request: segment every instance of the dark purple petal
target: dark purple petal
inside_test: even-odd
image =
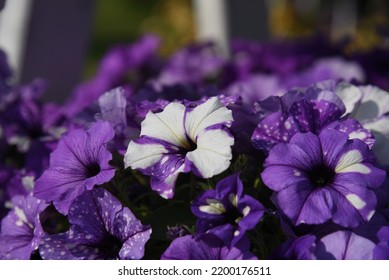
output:
[[[236,245],[231,247],[223,245],[222,241],[213,235],[208,234],[196,237],[189,235],[175,239],[170,245],[166,251],[162,254],[161,259],[166,260],[219,260],[228,259],[230,260],[257,259],[249,250],[250,245],[248,239],[244,239]]]
[[[291,260],[311,260],[316,259],[314,252],[316,246],[315,243],[316,237],[312,235],[306,235],[294,240],[288,240],[278,248],[271,254],[270,259]]]

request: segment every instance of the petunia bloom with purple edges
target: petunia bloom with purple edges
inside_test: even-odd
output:
[[[81,196],[76,199],[69,210],[68,220],[71,225],[67,232],[48,236],[43,239],[40,246],[39,251],[43,259],[141,259],[144,254],[144,247],[150,236],[151,230],[149,226],[144,226],[133,214],[128,208],[123,206],[114,196],[104,189],[100,188],[96,188],[92,190],[84,192]]]
[[[32,253],[38,249],[40,241],[45,234],[40,223],[39,215],[48,205],[44,201],[34,198],[31,194],[26,196],[19,195],[12,198],[13,208],[2,221],[0,237],[0,259],[14,259],[25,260],[30,259]]]
[[[197,236],[188,235],[175,239],[161,256],[161,260],[256,260],[257,258],[249,251],[250,245],[248,238],[242,238],[238,243],[233,246],[226,246],[223,241],[211,234],[206,234]]]
[[[177,102],[172,102],[160,113],[149,112],[141,125],[141,134],[140,138],[130,142],[124,158],[125,168],[129,167],[140,170],[143,174],[151,176],[150,187],[164,198],[172,198],[174,194],[174,186],[179,173],[192,171],[197,176],[204,178],[209,178],[222,172],[229,167],[232,156],[231,147],[235,140],[228,130],[233,120],[231,111],[224,106],[217,97],[212,97],[193,108],[190,104],[186,106]]]
[[[325,81],[318,84],[319,87],[326,88],[334,91],[343,101],[346,107],[346,113],[350,115],[361,123],[365,129],[371,130],[375,137],[375,144],[373,148],[380,162],[389,165],[389,149],[386,148],[389,143],[389,92],[383,90],[375,86],[370,85],[362,86],[356,86],[345,82],[338,83],[334,81]],[[360,130],[362,131],[354,131],[355,134],[359,136],[359,138],[365,137],[366,131]]]
[[[264,183],[275,192],[275,202],[278,207],[295,225],[304,224],[321,224],[328,221],[347,227],[355,227],[365,221],[369,221],[374,214],[377,200],[373,190],[381,186],[386,176],[386,172],[374,166],[375,156],[365,143],[357,139],[349,140],[347,134],[331,129],[325,129],[317,136],[310,132],[306,133],[298,133],[293,136],[289,143],[282,143],[275,146],[270,152],[265,162],[265,168],[261,175]]]
[[[341,131],[347,132],[351,138],[360,138],[372,147],[374,140],[372,135],[368,130],[363,128],[357,121],[347,123],[348,119],[342,119],[346,109],[341,99],[332,91],[314,86],[305,89],[288,91],[283,97],[271,97],[259,103],[258,108],[264,116],[257,126],[252,136],[252,143],[256,149],[260,149],[267,152],[274,146],[279,143],[288,142],[295,133],[302,132],[312,132],[316,134],[334,122],[337,121],[335,128]]]
[[[204,192],[193,201],[191,207],[193,214],[198,217],[196,228],[197,232],[202,233],[211,233],[217,236],[226,243],[230,243],[234,245],[243,237],[247,230],[253,229],[262,217],[264,213],[265,209],[262,204],[252,197],[243,193],[243,185],[237,173],[219,181],[214,190],[208,190]]]
[[[106,146],[108,142],[114,138],[115,133],[109,122],[98,121],[91,126],[88,131],[81,129],[70,130],[60,141],[56,149],[50,156],[50,166],[36,181],[34,189],[34,196],[53,203],[60,213],[67,214],[70,206],[74,199],[80,195],[86,190],[91,190],[95,185],[99,185],[108,182],[114,176],[115,170],[109,163],[112,158],[112,154],[108,151]]]

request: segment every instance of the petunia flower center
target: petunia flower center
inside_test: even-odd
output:
[[[197,149],[197,144],[193,141],[192,140],[190,137],[188,140],[189,145],[189,149],[187,150],[192,151],[193,151]]]
[[[236,207],[233,207],[229,209],[225,214],[226,219],[228,223],[235,226],[236,225],[240,222],[243,217],[243,216],[238,210]]]
[[[99,164],[97,163],[92,163],[86,166],[86,174],[87,178],[93,177],[99,174],[101,170]]]
[[[335,174],[334,170],[329,167],[325,165],[320,165],[313,167],[308,173],[308,175],[309,179],[313,186],[317,187],[321,187],[326,186],[332,182],[335,175]]]
[[[101,243],[100,247],[99,245],[100,252],[104,255],[106,259],[118,259],[118,256],[120,251],[122,247],[122,243],[119,239],[114,236],[110,235],[107,235],[103,240]]]
[[[181,153],[185,155],[187,153],[193,151],[197,149],[197,143],[195,143],[190,137],[186,137],[188,138],[186,139],[187,141],[183,144],[186,144],[182,147],[181,148]]]

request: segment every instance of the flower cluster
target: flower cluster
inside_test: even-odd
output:
[[[389,96],[387,82],[382,78],[387,70],[378,67],[376,52],[361,54],[344,55],[341,45],[333,46],[319,38],[301,42],[272,42],[265,44],[235,41],[230,45],[231,57],[225,58],[213,43],[197,44],[183,48],[166,60],[158,56],[159,38],[147,34],[134,44],[116,46],[107,53],[93,78],[76,87],[65,105],[47,104],[40,99],[45,90],[45,80],[35,80],[25,86],[12,84],[12,73],[4,53],[0,53],[0,259],[170,259],[389,259],[389,180],[386,173],[389,168]]]

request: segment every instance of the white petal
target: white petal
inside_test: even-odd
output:
[[[359,210],[363,208],[366,204],[366,202],[361,199],[358,195],[352,194],[348,194],[346,197],[346,198],[355,208]]]
[[[389,117],[387,117],[385,116],[373,121],[367,122],[366,122],[363,124],[364,128],[371,130],[374,132],[378,132],[389,137]]]
[[[201,174],[203,178],[209,178],[224,171],[229,167],[232,156],[231,147],[233,145],[234,141],[233,137],[226,132],[222,130],[209,130],[199,136],[197,143],[197,149],[191,152],[187,153],[186,157],[193,163]]]
[[[358,150],[350,150],[341,156],[341,157],[338,161],[337,165],[335,168],[335,172],[337,173],[341,172],[344,168],[348,167],[357,163],[360,163],[363,159],[361,152]]]
[[[250,206],[246,206],[243,210],[242,212],[244,216],[246,216],[250,213],[251,209]]]
[[[389,112],[389,93],[377,87],[373,86],[364,86],[360,88],[363,94],[362,104],[360,106],[357,113],[356,112],[355,118],[361,121],[374,118],[379,117]]]
[[[124,157],[125,168],[130,166],[134,169],[150,167],[159,161],[163,155],[163,154],[167,152],[166,148],[162,145],[158,144],[139,144],[132,141],[129,145],[126,153]]]
[[[199,206],[199,210],[205,213],[212,214],[222,214],[226,212],[226,210],[223,204],[219,201],[215,199],[206,199],[206,203],[209,205],[203,205]]]
[[[371,169],[363,164],[359,163],[358,163],[346,167],[342,169],[337,171],[337,173],[356,173],[367,174],[371,173]]]
[[[223,123],[229,122],[231,123],[233,119],[231,111],[225,107],[222,104],[217,97],[212,97],[202,104],[198,106],[191,111],[187,113],[185,123],[185,127],[188,134],[190,138],[194,141],[196,141],[196,136],[200,133],[206,128],[213,125]]]
[[[345,105],[346,109],[345,115],[353,112],[357,107],[362,98],[362,94],[361,90],[357,87],[351,84],[343,82],[344,83],[339,83],[336,88],[336,93],[342,100]]]
[[[172,102],[161,112],[155,114],[151,112],[147,114],[145,119],[141,125],[141,135],[157,138],[168,142],[174,145],[181,147],[189,147],[189,144],[186,139],[184,127],[184,118],[185,106],[179,103]]]

